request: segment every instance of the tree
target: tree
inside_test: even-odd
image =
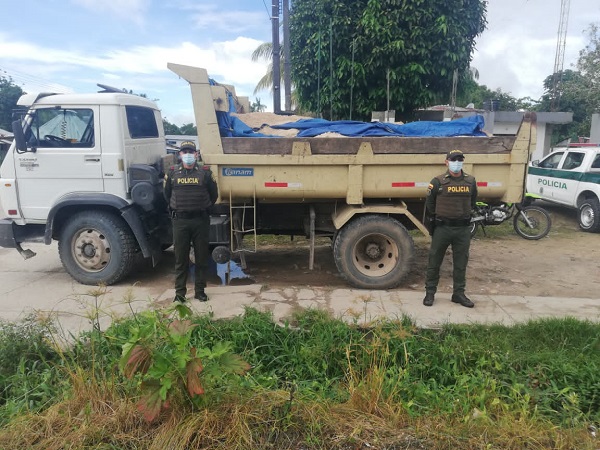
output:
[[[260,98],[256,98],[255,102],[252,103],[250,107],[250,111],[253,112],[262,112],[266,109],[266,105],[262,104]]]
[[[197,128],[193,123],[188,123],[190,124],[185,124],[180,127],[181,134],[184,135],[198,135]]]
[[[292,74],[299,104],[302,108],[323,114],[331,118],[349,117],[352,104],[353,116],[369,120],[372,110],[387,110],[387,84],[389,79],[390,107],[397,110],[396,116],[406,117],[415,108],[429,105],[437,98],[449,99],[452,87],[452,77],[455,69],[461,73],[467,71],[474,47],[474,39],[485,30],[486,1],[480,0],[431,0],[427,2],[420,0],[295,0],[290,19],[290,35]]]
[[[273,91],[273,46],[271,42],[264,42],[257,47],[253,52],[250,59],[254,62],[263,61],[268,62],[267,73],[260,79],[253,92],[255,94],[263,90],[268,90]],[[281,56],[284,55],[280,52]]]
[[[542,96],[539,110],[544,111],[550,111],[552,104],[558,104],[561,111],[569,112],[573,112],[573,120],[571,123],[559,125],[554,127],[551,141],[552,145],[570,138],[575,140],[580,136],[586,136],[589,132],[589,126],[590,120],[587,109],[587,93],[582,93],[580,87],[584,85],[584,80],[580,72],[568,69],[562,71],[558,76],[559,83],[556,90],[553,89],[554,81],[554,74],[547,76],[544,81],[544,93]],[[560,103],[553,96],[556,94],[560,97]]]
[[[14,84],[12,78],[7,78],[0,75],[0,128],[11,131],[12,127],[12,113],[16,105],[19,98],[24,92],[18,85]]]
[[[596,112],[600,112],[600,29],[598,24],[591,24],[587,30],[587,34],[590,40],[584,49],[580,51],[577,67],[581,74],[584,82],[579,86],[579,93],[586,93],[588,101],[587,104],[590,114]]]
[[[177,125],[171,123],[167,120],[163,118],[163,125],[165,134],[170,135],[182,135],[181,131]]]

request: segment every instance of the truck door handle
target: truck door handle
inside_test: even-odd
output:
[[[85,162],[100,162],[100,157],[96,156],[85,156]]]

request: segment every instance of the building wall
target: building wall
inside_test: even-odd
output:
[[[592,117],[591,121],[590,138],[590,142],[598,144],[600,144],[600,114],[593,114]]]

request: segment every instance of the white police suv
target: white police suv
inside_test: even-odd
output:
[[[577,208],[579,212],[579,225],[582,230],[592,232],[600,232],[600,146],[596,144],[572,144],[568,147],[562,148],[556,150],[540,161],[536,160],[531,162],[528,169],[527,182],[527,192],[539,195],[544,200],[571,207]]]

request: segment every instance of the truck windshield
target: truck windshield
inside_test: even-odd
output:
[[[93,111],[90,109],[66,109],[44,108],[42,109],[37,109],[33,115],[30,125],[25,134],[28,147],[94,147],[94,136]]]
[[[541,168],[557,168],[561,159],[564,154],[564,152],[558,152],[556,153],[551,155],[540,163],[539,166]]]

